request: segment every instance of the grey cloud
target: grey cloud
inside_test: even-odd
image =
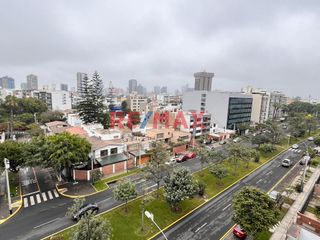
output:
[[[45,84],[66,82],[70,85],[75,85],[75,75],[77,71],[87,72],[100,71],[106,86],[111,79],[117,87],[126,87],[128,79],[135,78],[150,89],[155,85],[167,85],[172,90],[186,83],[193,86],[193,72],[204,70],[215,72],[214,89],[237,90],[246,85],[284,90],[287,94],[319,97],[319,89],[317,69],[320,58],[319,1],[297,1],[293,0],[281,1],[217,1],[205,0],[196,2],[190,0],[158,1],[154,0],[120,1],[49,0],[45,1],[37,0],[21,1],[13,0],[0,2],[0,75],[9,75],[15,77],[19,83],[25,80],[25,76],[31,72],[39,75],[40,84]]]

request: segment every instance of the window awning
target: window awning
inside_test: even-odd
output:
[[[129,151],[130,154],[136,157],[139,156],[145,155],[147,153],[145,151],[141,150],[136,150],[134,151]]]
[[[111,164],[124,161],[128,160],[128,157],[123,153],[119,153],[121,154],[117,154],[105,156],[97,159],[95,160],[98,161],[101,166],[105,166]]]

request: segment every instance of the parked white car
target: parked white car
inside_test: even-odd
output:
[[[176,159],[177,158],[173,157],[171,158],[166,162],[164,163],[167,165],[171,165],[176,163]]]
[[[314,138],[313,137],[309,137],[308,140],[310,141],[314,141]]]
[[[298,149],[299,147],[299,145],[298,144],[294,144],[293,146],[292,144],[292,149]]]

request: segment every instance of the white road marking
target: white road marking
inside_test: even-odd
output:
[[[270,175],[273,171],[272,170],[267,173],[266,174],[266,175]]]
[[[232,205],[230,204],[229,204],[224,208],[221,210],[224,211]]]
[[[49,198],[49,199],[53,199],[53,195],[52,195],[51,191],[47,191]]]
[[[201,229],[207,225],[207,223],[204,223],[202,226],[198,227],[195,231],[196,233]]]
[[[31,206],[35,204],[34,196],[30,196],[30,204]]]
[[[42,197],[44,201],[47,201],[47,198],[45,192],[40,193],[42,194]]]
[[[55,219],[54,219],[45,223],[42,224],[35,227],[33,228],[35,229],[43,226],[51,223],[61,218],[57,218]]]
[[[58,198],[59,196],[59,194],[58,194],[56,189],[54,189],[53,192],[55,197]]]
[[[149,187],[145,188],[146,190],[154,187],[158,185],[156,184],[153,185]]]
[[[113,198],[111,197],[108,198],[98,202],[98,204],[100,204],[109,200]]]
[[[24,198],[24,208],[27,208],[28,206],[28,199],[26,198]]]
[[[40,194],[38,194],[36,195],[37,203],[41,203],[41,201]]]
[[[262,181],[263,181],[263,179],[259,179],[256,183],[257,184]]]

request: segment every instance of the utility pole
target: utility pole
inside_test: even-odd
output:
[[[10,167],[10,163],[8,159],[6,158],[4,158],[5,171],[7,186],[8,202],[9,209],[9,213],[10,215],[12,214],[12,210],[11,199],[10,186],[8,174],[8,171]]]

